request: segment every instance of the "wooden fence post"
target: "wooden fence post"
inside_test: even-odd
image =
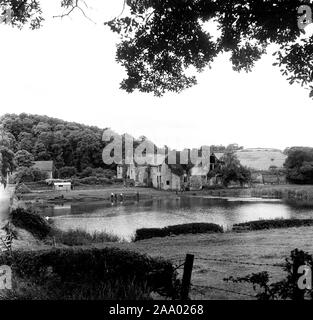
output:
[[[189,293],[191,281],[192,272],[194,259],[194,255],[190,254],[187,254],[186,257],[184,265],[184,269],[182,282],[181,295],[181,300],[188,300],[189,298]]]

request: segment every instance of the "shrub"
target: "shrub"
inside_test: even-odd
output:
[[[261,230],[265,229],[284,228],[298,227],[307,226],[312,226],[313,224],[313,219],[277,219],[273,220],[262,220],[252,221],[233,225],[233,229],[235,229],[239,227],[245,228],[247,230]]]
[[[99,300],[103,301],[108,300],[150,300],[151,289],[144,283],[139,283],[134,279],[108,279],[105,281],[94,283],[82,284],[67,290],[64,284],[57,281],[47,280],[45,284],[39,286],[35,279],[24,279],[19,277],[15,277],[12,279],[13,283],[13,290],[9,290],[1,294],[0,291],[0,299],[19,300]]]
[[[300,289],[298,283],[301,275],[298,272],[300,266],[305,266],[311,270],[313,266],[313,257],[308,253],[301,250],[295,249],[291,253],[289,258],[285,259],[285,263],[282,265],[283,269],[287,274],[285,279],[275,283],[271,282],[271,278],[267,271],[256,273],[242,277],[236,278],[233,277],[225,278],[224,281],[230,281],[234,283],[248,283],[252,285],[254,290],[260,290],[256,295],[257,300],[305,300],[309,299],[312,300],[313,296],[313,290],[310,282],[306,282],[306,289]],[[311,279],[310,273],[304,272]]]
[[[115,299],[123,298],[122,293],[125,289],[124,284],[132,284],[142,291],[148,288],[150,292],[157,292],[165,296],[171,297],[175,297],[176,293],[177,279],[176,281],[177,274],[172,263],[163,259],[156,259],[135,252],[106,247],[101,249],[96,248],[78,249],[67,248],[37,251],[14,251],[12,255],[4,255],[0,256],[0,265],[10,265],[15,276],[25,281],[32,281],[35,287],[49,289],[47,292],[48,297],[53,299],[68,296],[78,297],[74,292],[91,292],[86,296],[96,298],[98,291],[102,291],[107,286],[116,282],[117,295]],[[129,296],[125,298],[137,298]]]
[[[218,225],[210,223],[192,223],[188,224],[185,224],[169,226],[164,228],[149,228],[137,229],[136,232],[134,241],[136,241],[153,238],[154,237],[164,237],[172,235],[186,234],[209,233],[219,233],[223,232],[223,228]]]
[[[104,169],[104,177],[109,178],[107,179],[112,179],[116,177],[116,171],[108,169]]]
[[[75,167],[64,167],[59,169],[58,174],[59,178],[62,179],[70,178],[76,175],[77,173],[77,171]]]
[[[70,230],[68,231],[54,230],[53,235],[55,239],[56,242],[59,243],[70,246],[87,245],[94,243],[111,242],[116,242],[120,241],[120,237],[110,234],[104,232],[91,234],[86,232],[82,230]]]
[[[80,174],[80,177],[83,178],[89,177],[93,175],[93,168],[89,167],[85,168]]]
[[[78,180],[79,183],[87,185],[106,185],[114,183],[109,179],[105,178],[99,178],[95,176],[90,176],[92,177],[86,177]]]
[[[13,176],[13,183],[30,182],[34,182],[41,181],[47,179],[47,174],[44,172],[43,172],[36,168],[20,167],[16,172]]]
[[[218,190],[225,189],[225,187],[220,185],[204,185],[203,188],[203,190]]]
[[[40,239],[42,239],[48,236],[52,230],[52,228],[46,220],[42,217],[36,213],[33,212],[29,210],[26,210],[22,208],[17,208],[11,212],[11,220],[12,222],[15,226],[26,230],[32,234],[36,237]]]

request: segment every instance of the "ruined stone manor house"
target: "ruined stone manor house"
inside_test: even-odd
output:
[[[207,176],[210,170],[213,170],[222,154],[212,154],[210,158],[210,165],[206,166],[198,165],[194,166],[189,173],[185,171],[180,175],[174,173],[170,165],[167,164],[164,155],[151,155],[153,161],[146,161],[150,164],[141,164],[117,165],[117,177],[121,179],[126,178],[128,180],[134,180],[135,186],[142,187],[152,187],[156,189],[167,190],[181,190],[188,187],[191,190],[201,190],[203,186],[209,182]],[[127,170],[126,174],[123,170]]]

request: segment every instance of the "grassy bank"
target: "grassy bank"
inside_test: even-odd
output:
[[[139,201],[158,199],[165,197],[166,198],[175,196],[175,193],[171,191],[167,191],[157,190],[150,188],[121,187],[118,186],[112,186],[108,187],[98,187],[78,189],[73,190],[66,192],[55,191],[51,190],[47,191],[43,190],[38,190],[31,193],[20,194],[20,200],[23,202],[35,202],[44,204],[47,203],[53,204],[54,203],[64,203],[69,202],[73,203],[84,202],[96,201],[111,202],[111,193],[119,195],[122,193],[124,197],[124,203],[137,201],[137,193],[139,193]]]
[[[72,246],[89,245],[94,243],[111,242],[116,242],[121,241],[119,237],[105,232],[101,232],[90,234],[82,230],[73,230],[65,231],[59,230],[50,225],[47,220],[38,214],[30,210],[26,210],[21,208],[17,208],[11,212],[11,221],[15,227],[26,230],[36,238],[43,241],[44,243],[57,244],[63,244],[68,246]]]
[[[69,246],[76,246],[87,245],[96,243],[111,242],[118,242],[122,240],[119,237],[115,235],[103,232],[96,232],[92,234],[82,230],[73,230],[65,231],[57,230],[53,230],[51,235],[55,244],[63,244]]]
[[[209,223],[189,223],[191,224],[186,224],[174,225],[163,228],[144,228],[136,230],[134,241],[138,241],[151,238],[158,237],[165,237],[173,235],[187,234],[210,233],[222,233],[224,229],[220,226],[215,224]]]
[[[128,243],[112,244],[112,245],[137,251],[141,253],[147,253],[152,256],[162,256],[173,261],[178,265],[184,262],[185,257],[187,253],[192,253],[195,259],[192,275],[192,283],[203,287],[191,287],[191,299],[253,299],[254,291],[251,285],[240,283],[235,284],[222,280],[230,276],[239,277],[243,277],[249,274],[265,271],[268,271],[272,277],[273,283],[286,277],[284,270],[280,266],[295,248],[298,248],[308,252],[313,253],[313,246],[312,242],[313,232],[313,227],[299,227],[297,228],[272,229],[238,233],[232,232],[204,234],[191,234],[172,237],[149,239],[132,243]],[[179,277],[182,278],[182,270],[179,270]]]
[[[293,185],[265,185],[257,186],[250,188],[224,188],[222,189],[218,188],[214,189],[204,190],[197,192],[191,193],[191,195],[198,195],[220,197],[250,197],[270,199],[281,199],[288,202],[292,204],[293,203],[298,205],[311,206],[313,205],[313,185]]]
[[[164,259],[152,258],[146,255],[131,251],[114,248],[64,248],[38,251],[14,251],[12,255],[0,255],[0,265],[10,265],[14,275],[13,291],[2,293],[2,298],[13,299],[50,299],[55,300],[78,299],[90,300],[125,299],[151,299],[151,294],[156,293],[168,297],[175,297],[179,283],[176,280],[176,273],[172,263]]]
[[[282,199],[286,201],[302,204],[313,205],[313,186],[309,185],[287,185],[283,186],[264,186],[251,189],[251,194],[253,197],[272,198]]]

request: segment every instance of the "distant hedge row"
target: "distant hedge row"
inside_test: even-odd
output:
[[[151,291],[160,293],[165,296],[172,297],[176,295],[176,272],[171,262],[161,259],[152,258],[135,252],[123,250],[116,248],[90,248],[84,249],[80,248],[76,249],[68,248],[55,249],[38,251],[14,251],[11,257],[8,255],[0,255],[0,265],[10,265],[13,270],[13,274],[19,278],[27,280],[32,279],[34,283],[39,286],[45,286],[50,284],[51,296],[58,292],[61,294],[75,290],[80,287],[93,286],[115,280],[119,283],[125,283],[125,281],[135,281],[136,285],[147,286]]]
[[[73,178],[72,181],[73,182],[74,186],[85,185],[111,185],[115,183],[121,183],[124,181],[121,179],[115,178],[111,179],[103,177],[91,176],[90,177],[78,178]]]
[[[273,220],[262,220],[252,221],[233,225],[233,229],[239,228],[243,228],[246,230],[262,230],[266,229],[285,228],[297,227],[308,226],[313,226],[313,219],[277,219]]]
[[[188,224],[185,224],[169,226],[164,228],[149,228],[137,229],[136,232],[134,241],[136,241],[153,238],[154,237],[164,237],[172,235],[186,234],[209,233],[222,233],[224,229],[220,226],[215,224],[209,223],[192,223]]]

